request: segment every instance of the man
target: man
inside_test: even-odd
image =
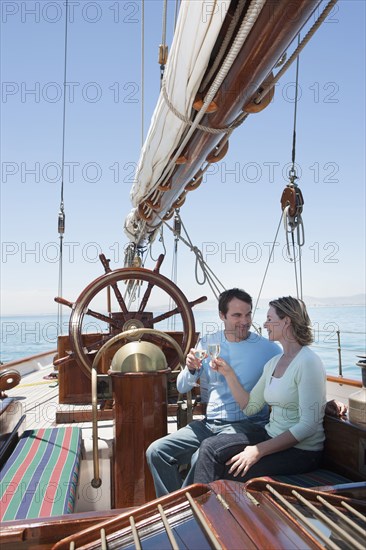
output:
[[[201,361],[195,354],[196,350],[191,349],[187,357],[185,369],[177,376],[177,389],[181,394],[191,390],[199,377],[201,384],[201,397],[207,396],[207,406],[206,417],[202,420],[196,420],[177,431],[153,442],[146,451],[147,461],[153,477],[157,498],[182,487],[182,478],[179,471],[181,465],[190,464],[191,466],[183,486],[193,483],[194,467],[201,442],[207,438],[222,433],[234,433],[256,429],[256,423],[263,425],[268,421],[268,409],[264,409],[249,420],[240,409],[223,377],[221,381],[213,380],[213,372],[209,363],[209,356]],[[224,330],[203,337],[200,344],[201,349],[207,350],[207,345],[215,343],[220,345],[219,355],[229,363],[235,371],[240,382],[248,392],[252,389],[262,374],[265,363],[275,355],[281,353],[280,346],[250,331],[252,319],[252,298],[243,290],[235,288],[223,292],[219,298],[219,315],[224,325]]]

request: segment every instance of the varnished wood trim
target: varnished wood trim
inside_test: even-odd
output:
[[[14,360],[6,363],[3,365],[1,365],[0,370],[5,370],[11,367],[14,368],[22,364],[43,358],[49,355],[53,355],[57,354],[57,349],[45,352],[35,355],[26,357],[21,359]],[[52,359],[51,356],[50,359]]]
[[[335,376],[327,375],[327,381],[347,386],[357,387],[361,388],[363,386],[362,385],[361,381],[340,377],[342,376]]]

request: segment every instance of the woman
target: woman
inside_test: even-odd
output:
[[[274,357],[266,363],[263,374],[250,393],[240,385],[233,370],[223,359],[217,358],[212,365],[225,377],[236,400],[248,416],[255,414],[267,403],[271,406],[270,422],[263,428],[259,426],[255,433],[225,434],[205,440],[201,445],[194,478],[195,482],[208,483],[217,479],[232,479],[243,482],[254,477],[266,475],[303,473],[317,468],[321,461],[324,437],[323,422],[324,410],[326,402],[326,377],[323,365],[319,357],[308,347],[313,341],[309,318],[304,302],[292,297],[285,297],[271,301],[264,326],[268,332],[269,339],[279,341],[283,349],[283,353]]]

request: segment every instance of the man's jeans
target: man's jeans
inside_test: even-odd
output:
[[[202,441],[210,437],[215,436],[221,433],[246,433],[257,430],[257,425],[247,420],[232,422],[217,420],[208,420],[204,419],[195,421],[173,433],[157,440],[150,445],[146,452],[147,461],[154,480],[156,495],[158,497],[165,495],[193,483],[194,471],[194,467],[198,454],[198,450]],[[183,484],[179,470],[179,466],[190,464],[190,469]]]

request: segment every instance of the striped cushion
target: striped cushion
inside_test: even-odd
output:
[[[314,471],[302,474],[286,475],[270,476],[272,480],[278,481],[289,484],[300,486],[304,488],[319,486],[335,485],[347,483],[352,482],[348,478],[325,469],[319,469]]]
[[[74,427],[52,428],[25,431],[20,439],[14,451],[0,473],[0,520],[5,521],[30,518],[45,517],[73,512],[79,474],[81,450],[81,429]]]

